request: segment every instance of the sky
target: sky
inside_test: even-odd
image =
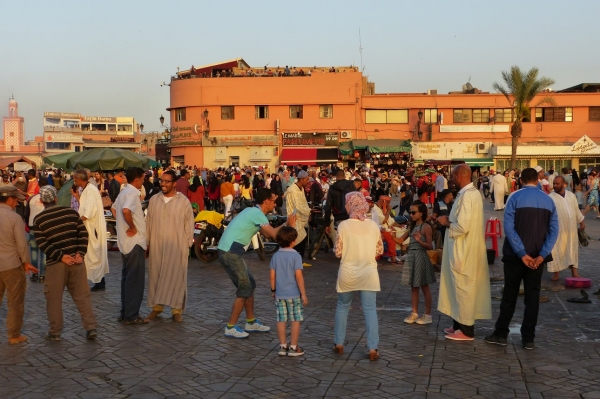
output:
[[[26,138],[42,135],[42,114],[47,111],[80,113],[89,116],[132,116],[149,131],[160,130],[159,117],[169,105],[169,86],[160,87],[162,81],[168,82],[177,70],[241,57],[253,67],[268,65],[323,66],[361,65],[361,47],[363,72],[376,84],[376,93],[421,92],[436,88],[440,94],[458,90],[470,79],[472,86],[492,92],[492,84],[501,79],[501,72],[515,65],[525,69],[538,66],[541,75],[555,79],[555,91],[581,83],[600,81],[600,52],[596,51],[599,32],[595,16],[600,15],[600,2],[583,0],[568,2],[554,0],[536,1],[509,0],[495,1],[440,0],[436,1],[370,0],[230,1],[180,0],[176,1],[138,0],[115,1],[69,0],[0,0],[0,116],[7,116],[7,100],[12,94],[18,102],[20,115],[25,117]]]

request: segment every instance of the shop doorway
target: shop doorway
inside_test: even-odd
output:
[[[571,159],[538,159],[538,165],[544,168],[545,171],[553,170],[560,175],[562,168],[571,168]]]
[[[510,169],[511,164],[511,160],[509,159],[496,159],[496,167],[497,171],[503,171],[509,169]],[[517,159],[516,162],[515,167],[521,171],[526,168],[530,167],[530,161],[525,159]]]
[[[600,158],[580,158],[579,167],[579,171],[580,175],[584,170],[587,170],[591,168],[598,167],[600,164]]]
[[[229,166],[232,166],[239,167],[239,156],[230,156],[229,159]]]

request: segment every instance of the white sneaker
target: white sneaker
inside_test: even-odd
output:
[[[432,323],[432,316],[430,315],[423,314],[423,316],[416,320],[416,323],[421,325],[430,324]]]
[[[252,324],[246,323],[244,331],[248,332],[269,332],[271,328],[262,324],[257,320]]]
[[[234,327],[230,328],[225,327],[225,336],[228,337],[238,338],[243,339],[241,338],[246,338],[250,335],[248,333],[242,330],[239,326],[235,325]]]
[[[408,324],[412,324],[416,322],[419,318],[418,314],[416,313],[411,313],[411,315],[410,315],[404,319],[404,322]]]

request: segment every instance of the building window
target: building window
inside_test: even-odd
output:
[[[119,124],[118,127],[118,131],[127,131],[132,132],[133,130],[133,126],[131,125],[123,125]]]
[[[536,122],[573,122],[573,112],[571,107],[549,107],[547,108],[536,108],[536,112],[535,117]]]
[[[453,115],[453,123],[489,123],[489,109],[455,109]]]
[[[589,107],[589,121],[600,121],[600,107]]]
[[[14,137],[14,132],[10,132],[10,137]]]
[[[49,149],[59,149],[61,150],[66,149],[70,149],[70,143],[62,142],[47,142],[46,144],[46,148]]]
[[[289,107],[290,109],[290,119],[303,119],[303,106],[301,105],[293,105]]]
[[[221,119],[224,120],[233,120],[234,118],[234,106],[222,106],[221,109]]]
[[[437,118],[438,114],[437,113],[437,109],[425,109],[424,112],[424,120],[426,124],[433,124],[437,123]]]
[[[255,114],[256,119],[268,119],[268,106],[255,106]]]
[[[175,110],[175,121],[186,121],[186,108],[178,108],[176,109]]]
[[[514,122],[514,111],[511,107],[506,109],[496,109],[494,110],[495,114],[494,118],[495,122],[500,123],[507,123]]]
[[[408,123],[408,110],[404,109],[400,110],[366,110],[365,119],[365,123],[389,124],[393,124]]]
[[[322,119],[329,119],[333,118],[333,105],[320,105],[319,108],[319,117]]]

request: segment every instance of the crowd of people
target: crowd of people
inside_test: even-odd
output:
[[[112,216],[116,221],[118,247],[122,255],[121,284],[121,311],[118,321],[127,324],[147,324],[169,308],[174,322],[182,322],[186,305],[188,256],[194,240],[194,217],[207,208],[232,219],[218,243],[218,259],[236,289],[231,315],[223,333],[228,337],[247,338],[250,333],[271,331],[254,314],[254,294],[257,284],[243,256],[256,232],[277,241],[281,249],[271,258],[271,290],[276,301],[277,329],[281,356],[299,356],[305,353],[298,343],[303,310],[308,301],[302,270],[307,267],[306,250],[313,207],[321,203],[328,231],[334,243],[334,255],[341,259],[338,277],[333,352],[343,353],[348,312],[355,292],[360,294],[367,330],[368,358],[377,360],[379,339],[375,299],[380,287],[377,263],[386,258],[393,264],[402,264],[402,284],[411,287],[411,312],[404,320],[405,324],[432,324],[433,300],[430,285],[437,282],[430,251],[443,248],[437,310],[451,318],[453,324],[444,329],[447,340],[473,341],[475,320],[491,319],[491,300],[484,232],[483,200],[490,191],[496,210],[504,210],[505,239],[503,250],[505,287],[495,332],[484,340],[504,346],[522,280],[525,287],[525,313],[521,331],[523,347],[533,349],[543,269],[547,268],[558,281],[560,271],[569,268],[573,276],[578,276],[578,229],[585,229],[584,216],[590,207],[598,208],[598,174],[594,169],[580,178],[574,170],[562,169],[562,176],[538,167],[495,174],[494,170],[480,174],[465,164],[437,169],[427,166],[404,165],[398,169],[368,168],[352,169],[329,165],[315,168],[282,165],[271,172],[268,167],[230,167],[212,169],[193,166],[144,170],[136,167],[108,172],[83,170],[71,172],[30,170],[26,173],[3,174],[0,189],[0,216],[11,223],[1,223],[0,249],[7,259],[0,267],[0,293],[8,296],[7,333],[11,344],[27,340],[22,334],[26,273],[32,274],[31,280],[45,284],[49,329],[46,339],[59,341],[63,327],[62,296],[65,286],[78,309],[88,340],[96,337],[97,322],[93,313],[91,292],[106,290],[105,276],[109,271],[105,217]],[[266,215],[274,213],[287,214],[287,223],[278,227],[271,226]],[[146,282],[146,259],[148,259],[147,304],[151,311],[146,317],[140,313]],[[59,204],[59,192],[64,185],[72,185],[69,204]],[[247,208],[233,212],[233,201],[247,201]],[[424,312],[419,314],[419,293],[424,295]],[[392,197],[399,197],[399,208],[397,212],[391,206]],[[291,322],[291,341],[287,343],[286,322]],[[247,320],[243,327],[237,324],[243,311]]]

